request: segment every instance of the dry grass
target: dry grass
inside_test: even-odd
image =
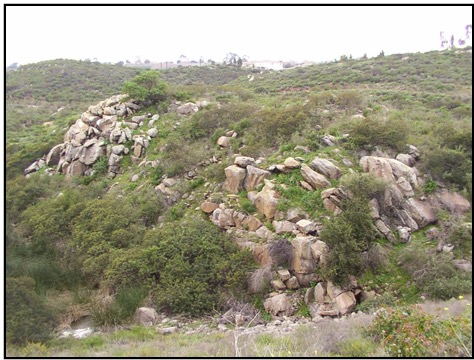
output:
[[[441,318],[454,317],[460,316],[465,312],[468,307],[472,306],[472,296],[466,296],[461,300],[457,299],[453,299],[445,301],[428,301],[419,305],[423,311]]]
[[[372,322],[374,315],[360,315],[336,320],[332,319],[324,319],[318,322],[299,325],[294,329],[279,327],[260,327],[261,333],[252,333],[252,326],[227,326],[232,329],[225,332],[210,332],[204,331],[188,334],[181,332],[169,335],[159,335],[153,328],[133,327],[128,330],[122,330],[121,337],[114,333],[99,333],[85,339],[60,339],[47,348],[30,346],[28,355],[35,357],[46,353],[51,357],[194,357],[334,357],[338,356],[349,357],[386,357],[387,355],[380,344],[375,343],[364,335],[364,331]],[[420,305],[424,311],[444,317],[461,315],[471,303],[471,296],[465,299],[436,302],[427,302]],[[23,349],[9,349],[8,356],[17,356]],[[94,341],[94,337],[99,338],[100,341]]]
[[[261,268],[256,269],[249,278],[248,285],[248,289],[251,294],[256,294],[261,293],[270,286],[270,282],[272,278],[271,268],[270,264]]]

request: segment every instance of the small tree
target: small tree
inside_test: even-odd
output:
[[[142,102],[157,103],[165,99],[167,84],[160,80],[160,73],[154,70],[148,70],[141,73],[131,80],[125,82],[122,89],[124,93],[128,94],[130,98]]]
[[[368,201],[384,191],[384,183],[377,179],[367,174],[352,174],[341,179],[341,184],[352,194],[351,198],[343,200],[341,205],[343,210],[342,214],[329,222],[326,223],[321,233],[322,240],[326,242],[330,249],[329,255],[322,274],[327,280],[333,281],[336,285],[345,286],[349,284],[349,275],[359,276],[363,273],[365,266],[362,253],[368,251],[377,239],[378,235],[372,222]]]

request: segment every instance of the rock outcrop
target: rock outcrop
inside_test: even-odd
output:
[[[95,105],[90,106],[72,126],[66,132],[63,143],[53,147],[47,155],[43,164],[34,164],[25,170],[26,174],[36,171],[44,165],[55,166],[57,172],[65,174],[68,179],[74,176],[91,175],[93,171],[92,167],[101,157],[108,156],[109,176],[113,177],[118,173],[121,156],[128,153],[124,147],[117,148],[116,146],[134,140],[132,148],[135,157],[141,157],[149,143],[148,137],[153,137],[157,135],[157,130],[153,128],[149,130],[149,134],[142,136],[132,136],[132,131],[143,124],[150,115],[132,116],[136,111],[140,109],[139,105],[132,100],[126,100],[127,95],[116,95]]]

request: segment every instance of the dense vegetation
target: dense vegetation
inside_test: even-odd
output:
[[[427,195],[441,186],[461,193],[472,202],[472,55],[469,49],[340,61],[277,72],[271,71],[256,72],[229,66],[213,66],[170,69],[157,73],[98,63],[57,60],[28,65],[6,74],[6,212],[7,339],[9,343],[48,342],[54,326],[79,318],[85,313],[92,314],[95,325],[112,326],[128,322],[138,306],[151,305],[164,312],[196,316],[224,310],[231,299],[256,303],[262,300],[246,293],[246,277],[256,266],[248,252],[240,250],[229,236],[217,229],[196,209],[206,197],[218,202],[226,199],[221,190],[225,167],[232,163],[232,153],[266,158],[263,166],[278,163],[289,156],[302,157],[307,163],[317,156],[345,158],[357,165],[359,153],[376,150],[395,153],[406,151],[406,144],[413,144],[421,151],[420,170],[427,175],[425,185],[419,192]],[[362,174],[359,165],[352,166],[355,173],[333,181],[332,186],[342,184],[356,195],[342,204],[344,214],[327,222],[321,237],[333,250],[323,271],[325,277],[343,285],[349,274],[358,276],[360,285],[384,295],[359,305],[361,310],[416,302],[422,295],[434,299],[447,299],[472,292],[471,275],[458,271],[447,257],[435,255],[435,246],[421,231],[413,235],[412,243],[393,245],[375,234],[366,200],[384,191],[384,185]],[[140,99],[145,106],[138,114],[159,113],[158,134],[147,150],[147,159],[159,161],[157,168],[141,167],[127,156],[120,162],[124,172],[114,179],[106,178],[106,158],[97,164],[95,175],[66,181],[62,175],[46,176],[42,170],[25,179],[22,170],[62,141],[65,131],[88,107],[124,90]],[[282,196],[278,209],[300,208],[318,220],[331,216],[322,204],[320,189],[310,193],[298,186],[302,176],[297,172],[274,176]],[[470,221],[471,212],[463,217],[450,217],[441,213],[439,227],[445,240],[456,245],[455,257],[472,260],[472,235],[463,224]],[[180,178],[179,193],[188,195],[172,203],[153,189],[167,177]],[[175,101],[209,101],[209,105],[190,117],[182,117],[168,110]],[[395,321],[406,314],[394,311],[375,324],[374,331],[385,330],[387,338],[397,344]],[[424,320],[418,326],[434,326],[433,337],[449,330],[448,323],[437,323],[407,309],[412,318]],[[216,140],[231,129],[239,133],[228,148],[216,147]],[[323,135],[333,135],[340,143],[337,155],[322,143]],[[243,191],[238,202],[245,213],[256,212]],[[422,354],[427,348],[418,345],[401,351],[409,356]],[[454,345],[433,341],[438,355],[440,350],[452,351]],[[286,254],[273,255],[283,264],[289,260]],[[457,330],[465,336],[468,326],[464,321]],[[277,243],[285,253],[289,243],[283,239]],[[48,323],[48,328],[35,329],[38,322]],[[138,182],[130,182],[132,174],[140,174]],[[21,296],[29,301],[21,303],[14,300]],[[387,341],[376,334],[375,341]],[[351,117],[357,114],[364,115],[365,119]],[[195,176],[185,180],[191,171]],[[390,354],[400,348],[386,350]]]

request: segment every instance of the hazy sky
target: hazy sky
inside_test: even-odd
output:
[[[444,31],[448,38],[453,34],[456,38],[464,36],[466,24],[472,24],[472,6],[275,6],[72,6],[63,6],[7,6],[6,11],[6,65],[16,62],[23,64],[58,58],[79,59],[96,59],[101,62],[135,61],[138,56],[141,60],[162,61],[177,61],[182,54],[197,62],[200,57],[221,61],[229,51],[248,56],[250,60],[292,60],[331,61],[343,55],[362,56],[366,54],[370,57],[378,55],[382,50],[387,54],[436,50],[440,50],[440,31]]]

